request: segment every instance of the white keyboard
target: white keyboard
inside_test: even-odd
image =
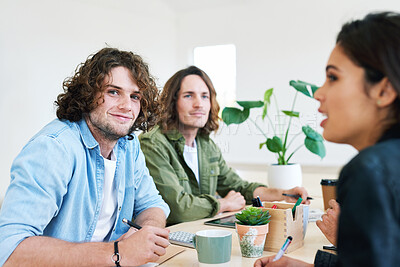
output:
[[[177,245],[184,246],[192,248],[194,248],[193,239],[195,235],[195,234],[187,232],[182,231],[179,231],[175,232],[171,232],[169,235],[169,239],[170,243]]]

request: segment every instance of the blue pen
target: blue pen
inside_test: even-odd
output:
[[[263,207],[262,203],[259,196],[257,196],[257,201],[259,205],[259,207]]]
[[[288,236],[285,242],[282,247],[277,254],[273,260],[273,262],[279,260],[283,255],[287,249],[293,238],[291,237],[293,236]]]

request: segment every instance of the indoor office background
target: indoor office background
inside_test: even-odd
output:
[[[285,0],[281,1],[263,0],[104,0],[40,0],[36,1],[22,0],[0,0],[0,79],[1,83],[0,120],[2,127],[0,134],[0,202],[4,195],[10,179],[9,172],[12,161],[29,139],[48,122],[55,118],[54,100],[61,91],[62,81],[73,73],[78,63],[83,62],[89,54],[97,51],[106,45],[136,52],[148,62],[160,88],[173,73],[193,63],[193,52],[196,47],[233,44],[235,48],[235,83],[233,90],[238,100],[260,100],[266,88],[274,88],[281,109],[289,109],[295,93],[289,85],[290,79],[302,80],[322,85],[325,78],[325,65],[341,25],[352,18],[359,18],[371,11],[393,10],[400,11],[400,2],[396,0]],[[213,137],[220,146],[227,162],[234,165],[263,166],[276,161],[274,155],[265,149],[259,150],[257,145],[264,140],[253,125],[246,123],[238,126],[221,125],[220,131]],[[320,168],[339,168],[357,153],[349,146],[326,143],[327,154],[323,161],[303,148],[291,160],[306,166],[316,166]],[[295,110],[302,113],[301,124],[310,124],[321,133],[319,125],[321,118],[317,113],[318,102],[299,95]],[[251,116],[256,120],[260,120],[260,113],[254,112]],[[299,124],[295,124],[292,131],[300,130]],[[300,143],[302,138],[295,140]]]

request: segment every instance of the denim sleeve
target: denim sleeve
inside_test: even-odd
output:
[[[136,157],[135,160],[134,172],[135,186],[134,215],[135,217],[139,215],[144,210],[152,207],[156,207],[161,208],[164,212],[167,218],[170,212],[170,208],[169,207],[162,198],[157,190],[152,177],[150,175],[145,163],[145,158],[140,148],[139,142],[138,142],[136,137],[135,152]]]
[[[11,179],[9,187],[6,193],[0,214],[0,266],[2,266],[21,241],[28,237],[42,235],[45,228],[54,215],[55,216],[62,202],[63,197],[67,190],[68,178],[72,169],[66,155],[65,147],[55,139],[49,136],[39,136],[28,143],[14,161],[11,168]]]

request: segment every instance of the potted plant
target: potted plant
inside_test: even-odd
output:
[[[225,107],[222,113],[222,119],[228,126],[231,124],[240,124],[249,119],[264,136],[267,140],[259,145],[260,150],[265,145],[268,150],[276,154],[277,158],[277,164],[272,164],[269,169],[268,174],[268,180],[269,186],[278,188],[289,189],[295,186],[301,186],[302,181],[301,174],[301,169],[299,164],[289,163],[294,153],[304,146],[311,152],[321,157],[321,159],[325,156],[326,152],[322,136],[308,125],[302,126],[302,131],[289,139],[289,132],[293,118],[300,119],[300,113],[294,110],[298,92],[313,98],[314,92],[319,88],[312,84],[301,81],[292,81],[289,83],[296,91],[292,105],[291,110],[279,110],[289,119],[283,124],[279,121],[277,126],[273,123],[268,113],[271,103],[271,98],[273,96],[273,88],[266,90],[262,101],[236,101],[243,109],[232,107]],[[263,122],[266,117],[273,131],[273,136],[268,136],[257,123],[254,119],[249,118],[250,112],[254,108],[263,108],[262,117]],[[304,143],[296,148],[292,149],[293,140],[302,133],[305,135]],[[278,104],[274,96],[274,101],[279,113]]]
[[[240,212],[235,214],[237,220],[235,224],[236,230],[238,234],[241,251],[243,257],[260,257],[263,253],[266,236],[268,232],[268,225],[271,217],[268,210],[264,210],[260,208],[249,206]]]

